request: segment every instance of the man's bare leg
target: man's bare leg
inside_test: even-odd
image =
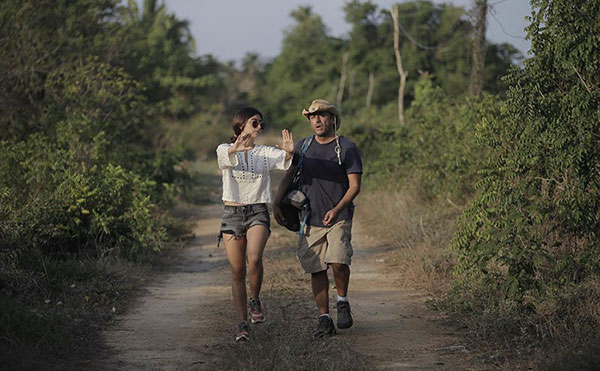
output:
[[[329,313],[328,294],[328,289],[329,283],[327,275],[327,270],[322,271],[311,274],[311,283],[313,292],[320,315]]]

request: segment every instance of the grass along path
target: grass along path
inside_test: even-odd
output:
[[[251,326],[251,340],[242,344],[233,342],[235,316],[231,300],[229,269],[223,247],[215,248],[215,237],[220,223],[221,205],[214,205],[201,208],[194,238],[154,282],[128,313],[121,316],[105,332],[105,342],[110,350],[98,369],[140,370],[144,369],[183,370],[257,369],[298,370],[404,369],[409,370],[483,370],[485,366],[476,362],[455,331],[444,326],[436,313],[426,308],[424,295],[416,290],[400,288],[397,284],[401,273],[390,264],[391,249],[366,236],[359,223],[354,226],[355,257],[353,261],[349,293],[355,320],[354,328],[340,331],[332,338],[314,340],[312,334],[316,321],[316,308],[311,294],[309,276],[302,272],[294,255],[295,236],[275,225],[265,252],[265,277],[261,296],[267,317],[267,323]],[[330,293],[332,300],[336,291],[332,288]],[[335,308],[331,303],[332,313],[335,320]]]

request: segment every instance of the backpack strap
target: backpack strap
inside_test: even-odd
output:
[[[300,155],[297,168],[294,176],[292,182],[295,186],[298,186],[302,169],[303,161],[306,153],[314,137],[314,134],[313,136],[305,138],[302,146],[300,151]]]
[[[303,216],[299,231],[296,233],[301,237],[305,235],[305,230],[310,212],[309,205],[307,202],[304,206],[303,204],[303,211],[302,209]]]
[[[305,138],[302,146],[300,151],[300,155],[296,172],[294,176],[292,184],[299,188],[299,182],[303,164],[303,160],[308,149],[315,135]],[[297,232],[300,238],[305,235],[305,230],[309,214],[310,214],[309,204],[305,203],[302,210],[303,216],[300,228],[298,232]]]

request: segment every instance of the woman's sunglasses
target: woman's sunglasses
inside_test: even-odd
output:
[[[265,123],[261,121],[256,120],[252,120],[251,123],[253,128],[257,128],[259,125],[263,131],[265,127]]]

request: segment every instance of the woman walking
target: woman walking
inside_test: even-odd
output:
[[[219,145],[217,149],[218,166],[222,171],[224,212],[219,237],[224,243],[232,274],[232,288],[233,300],[239,322],[235,337],[235,341],[248,340],[248,323],[246,283],[246,257],[248,264],[248,271],[250,287],[250,318],[252,323],[260,323],[266,320],[259,297],[263,276],[262,256],[265,245],[270,234],[270,220],[267,204],[272,201],[270,178],[270,171],[274,169],[286,170],[290,167],[294,146],[292,134],[286,130],[282,130],[282,144],[280,148],[258,145],[254,142],[264,128],[262,113],[253,107],[244,107],[237,112],[233,120],[234,135],[231,139],[231,143]]]

